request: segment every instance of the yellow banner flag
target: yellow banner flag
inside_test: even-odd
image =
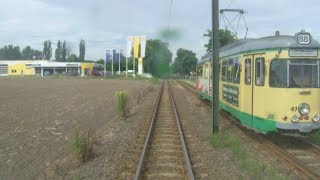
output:
[[[140,37],[139,36],[135,36],[134,39],[134,58],[138,58],[139,56],[139,43]]]

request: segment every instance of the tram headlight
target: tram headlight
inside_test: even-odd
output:
[[[310,106],[306,103],[302,103],[298,106],[298,110],[300,114],[304,115],[308,115],[310,112]]]
[[[294,115],[292,118],[292,122],[295,123],[299,121],[300,120],[298,115]]]
[[[315,122],[319,122],[320,120],[320,115],[318,114],[316,114],[313,118],[314,123]]]

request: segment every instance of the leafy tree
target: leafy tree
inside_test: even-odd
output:
[[[41,51],[32,49],[30,46],[25,47],[22,51],[21,53],[20,48],[19,46],[8,45],[1,48],[0,49],[0,60],[26,60],[41,59],[42,57],[42,53]]]
[[[172,58],[172,54],[168,47],[168,44],[158,39],[151,39],[146,41],[146,54],[144,60],[143,59],[144,72],[149,73],[150,73],[154,76],[159,77],[167,75],[170,73],[170,63]]]
[[[37,60],[42,60],[43,55],[42,51],[36,50],[33,51],[34,59]]]
[[[78,62],[79,61],[78,57],[74,54],[71,54],[69,57],[68,62]]]
[[[52,55],[52,51],[51,42],[52,41],[48,40],[44,42],[44,46],[43,51],[44,59],[46,60],[50,60],[50,59]]]
[[[99,60],[95,62],[95,63],[104,65],[104,61],[106,60],[102,59],[99,59]]]
[[[236,40],[236,36],[232,33],[230,32],[232,31],[220,29],[219,32],[219,37],[220,47],[221,47],[230,43],[234,42]],[[204,45],[207,49],[207,53],[208,52],[212,51],[212,30],[207,30],[207,31],[204,35],[204,37],[209,37],[209,39],[208,43]]]
[[[57,47],[55,51],[55,57],[56,61],[62,61],[62,46],[60,40],[58,40]]]
[[[22,56],[20,51],[20,47],[18,46],[9,45],[7,46],[3,46],[5,47],[1,48],[0,53],[0,58],[3,60],[18,60],[22,59]]]
[[[61,54],[62,58],[61,56],[63,62],[66,62],[67,58],[67,48],[66,41],[64,41],[62,46],[62,50]]]
[[[175,73],[179,73],[181,75],[190,75],[190,72],[194,72],[198,61],[197,57],[196,59],[196,54],[189,50],[188,50],[180,48],[177,51],[177,56],[175,59],[173,67],[174,67],[174,71]]]
[[[22,51],[22,58],[26,60],[33,60],[34,52],[34,50],[29,46],[25,47]]]
[[[80,62],[84,61],[85,57],[85,41],[83,40],[81,40],[79,46],[79,60]]]

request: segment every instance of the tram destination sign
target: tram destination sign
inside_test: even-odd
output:
[[[317,57],[318,55],[318,50],[316,49],[300,48],[292,48],[290,49],[289,50],[289,56],[292,57]]]
[[[235,86],[226,85],[224,84],[222,88],[223,88],[222,90],[223,94],[222,95],[224,100],[238,107],[239,105],[239,88]]]

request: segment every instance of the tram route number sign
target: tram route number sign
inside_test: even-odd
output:
[[[297,40],[299,45],[309,45],[311,41],[311,35],[308,33],[299,33],[297,36]]]
[[[222,88],[223,95],[222,93],[223,99],[224,100],[232,104],[233,105],[238,107],[239,105],[239,88],[235,86],[225,85],[224,84]]]

